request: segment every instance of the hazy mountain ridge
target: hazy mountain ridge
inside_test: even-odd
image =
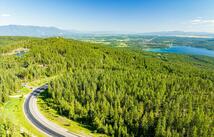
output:
[[[55,27],[48,27],[34,26],[30,26],[14,25],[10,25],[6,26],[0,26],[0,36],[29,36],[40,37],[44,37],[61,36],[67,36],[76,34],[76,32],[72,32],[67,30],[63,30]]]
[[[195,37],[208,38],[212,38],[214,37],[214,33],[202,32],[192,32],[176,31],[163,31],[159,32],[153,32],[143,33],[143,35],[150,35],[165,36],[171,36],[186,37]]]
[[[214,37],[214,33],[202,32],[194,32],[174,31],[167,31],[157,32],[137,33],[129,33],[117,32],[107,31],[87,32],[70,30],[66,30],[60,29],[56,27],[51,27],[23,25],[7,25],[5,26],[0,26],[0,36],[23,36],[42,37],[52,37],[56,36],[69,37],[81,37],[85,36],[112,35],[122,35],[120,34],[127,35],[148,35],[165,36],[169,36],[188,37],[195,37],[208,38],[212,38]]]

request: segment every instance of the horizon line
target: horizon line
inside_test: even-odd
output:
[[[86,30],[70,29],[61,27],[52,25],[38,25],[22,24],[6,24],[8,25],[4,24],[6,25],[0,25],[0,27],[9,26],[15,26],[32,27],[38,27],[53,28],[65,31],[70,31],[82,33],[104,33],[109,34],[107,33],[123,34],[137,34],[154,33],[158,33],[175,32],[192,33],[203,33],[214,34],[214,32],[202,31],[193,31],[177,30],[169,30],[153,31],[147,31],[141,32],[131,31],[127,31],[123,30],[125,31],[111,30],[98,30],[94,31],[90,30]]]

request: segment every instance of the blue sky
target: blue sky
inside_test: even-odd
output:
[[[11,24],[24,25],[53,26],[65,29],[84,31],[106,31],[129,32],[143,32],[166,31],[178,30],[185,31],[195,31],[214,32],[214,0],[0,0],[0,25],[7,25]]]

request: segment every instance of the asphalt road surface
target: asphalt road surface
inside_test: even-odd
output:
[[[35,126],[42,132],[48,136],[57,137],[80,137],[80,136],[70,132],[67,130],[59,126],[45,118],[40,112],[37,106],[37,96],[38,96],[40,92],[42,92],[46,89],[48,88],[47,84],[36,89],[31,93],[27,96],[24,105],[24,112],[29,121]]]

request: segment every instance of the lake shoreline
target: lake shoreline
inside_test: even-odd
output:
[[[209,50],[204,48],[200,48],[188,46],[183,46],[175,45],[170,47],[164,48],[153,48],[145,49],[145,51],[153,52],[162,53],[171,53],[182,54],[197,55],[201,55],[205,56],[214,57],[214,52],[213,50]]]

